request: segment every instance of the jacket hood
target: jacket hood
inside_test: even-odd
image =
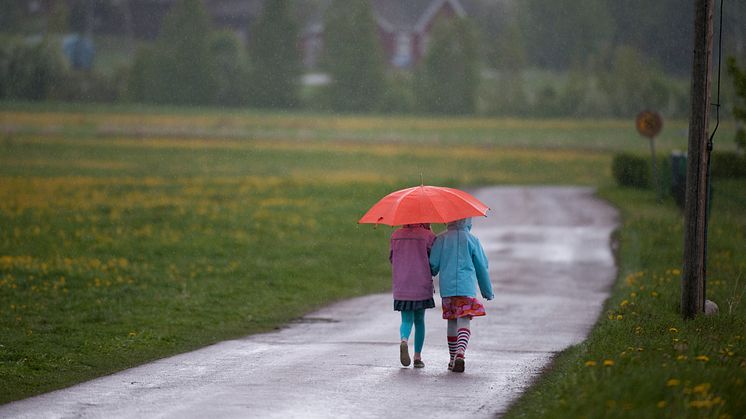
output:
[[[472,227],[472,222],[471,218],[464,218],[466,219],[462,219],[450,222],[447,225],[447,229],[450,230],[461,230],[470,231]]]

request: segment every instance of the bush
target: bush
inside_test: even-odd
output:
[[[410,113],[414,111],[415,105],[415,99],[412,85],[412,81],[405,76],[400,74],[394,74],[388,81],[381,99],[380,110],[383,113]]]
[[[125,80],[123,76],[127,75],[123,71],[119,71],[110,76],[106,76],[95,72],[75,71],[71,71],[64,76],[63,83],[50,94],[49,98],[53,100],[62,101],[103,103],[113,103],[122,98]]]
[[[44,40],[38,43],[14,42],[2,46],[3,51],[0,55],[0,75],[2,79],[0,83],[0,97],[5,98],[27,100],[43,100],[48,99],[53,90],[60,87],[66,71],[63,60],[59,52],[52,47],[48,41]]]
[[[622,153],[614,156],[612,164],[612,173],[619,186],[623,186],[639,188],[648,188],[651,183],[651,175],[650,160],[639,156],[627,153]]]

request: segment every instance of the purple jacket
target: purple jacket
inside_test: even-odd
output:
[[[418,301],[432,298],[434,290],[429,264],[429,254],[435,239],[433,232],[419,224],[407,225],[394,231],[391,237],[390,259],[392,266],[392,277],[393,299],[400,300]]]

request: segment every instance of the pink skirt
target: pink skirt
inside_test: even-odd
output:
[[[476,298],[463,296],[455,296],[451,297],[443,297],[442,299],[443,319],[451,320],[463,317],[469,317],[469,318],[486,315],[484,307]]]

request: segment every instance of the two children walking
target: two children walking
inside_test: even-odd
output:
[[[484,307],[476,298],[477,285],[483,298],[490,300],[494,298],[488,271],[488,261],[479,240],[471,233],[471,219],[467,218],[448,223],[447,230],[436,237],[428,224],[406,225],[392,233],[390,257],[392,272],[394,310],[401,312],[402,322],[400,329],[400,358],[402,365],[407,366],[412,362],[409,355],[408,344],[413,324],[415,329],[414,368],[424,367],[421,355],[425,334],[424,310],[434,307],[432,276],[440,275],[440,293],[442,301],[443,318],[448,321],[447,336],[450,359],[448,369],[458,373],[465,370],[465,354],[471,334],[470,322],[472,318],[486,315]]]

